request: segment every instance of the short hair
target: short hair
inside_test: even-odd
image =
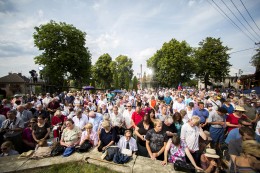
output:
[[[86,129],[92,129],[93,127],[92,123],[88,123],[83,127]]]
[[[126,135],[126,133],[130,133],[132,137],[132,131],[130,130],[125,130],[124,135]]]
[[[194,102],[189,102],[189,104],[188,104],[190,107],[194,107]]]
[[[81,109],[79,109],[76,111],[76,115],[82,114],[83,113]]]
[[[245,140],[247,141],[243,141],[242,144],[242,153],[244,154],[248,154],[259,158],[260,156],[260,143],[256,142],[258,141],[252,140]]]
[[[17,111],[14,109],[10,110],[6,113],[9,113],[13,115],[17,115]]]
[[[155,127],[160,124],[162,124],[162,121],[158,119],[155,119],[154,122],[154,127]]]
[[[164,120],[164,122],[166,122],[172,124],[173,122],[173,118],[170,116],[166,116]]]
[[[70,118],[65,121],[67,122],[72,122],[70,123],[74,124],[74,121]]]
[[[200,101],[199,100],[198,105],[203,104],[204,106],[204,103]]]
[[[110,127],[110,121],[106,121],[108,120],[102,122],[102,126],[103,128],[107,128]]]
[[[244,134],[248,134],[247,135],[254,138],[255,134],[255,131],[251,128],[247,126],[242,126],[244,127],[239,128],[239,132],[241,136],[244,136]]]
[[[184,109],[181,109],[180,112],[181,116],[185,116],[187,113],[188,112]]]
[[[196,115],[195,115],[191,117],[191,121],[192,119],[194,123],[194,125],[198,126],[200,122],[200,117]]]

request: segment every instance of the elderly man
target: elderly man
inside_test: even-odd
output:
[[[199,136],[201,136],[203,140],[206,140],[207,138],[206,134],[205,134],[200,126],[200,118],[197,116],[192,116],[191,120],[187,123],[183,125],[181,131],[181,135],[180,137],[181,139],[185,144],[191,152],[192,155],[197,165],[198,165],[200,160],[199,147]]]
[[[125,129],[130,129],[132,128],[131,117],[134,111],[133,111],[131,103],[130,102],[126,104],[127,109],[123,112],[123,116],[124,126]]]
[[[180,110],[185,109],[185,103],[183,101],[183,97],[180,96],[177,100],[178,101],[174,101],[173,106],[173,112],[175,113],[176,112],[180,112]]]
[[[0,143],[2,143],[4,139],[8,139],[8,140],[12,141],[18,151],[21,152],[22,150],[22,131],[24,127],[24,123],[22,119],[20,117],[16,117],[17,113],[16,110],[11,110],[7,112],[7,118],[4,122],[3,120],[1,131],[0,129]]]
[[[99,129],[100,123],[101,123],[103,119],[102,115],[93,111],[90,111],[89,114],[89,124],[90,122],[93,126],[93,130],[94,132],[98,132],[98,127]]]
[[[21,118],[23,121],[25,126],[27,126],[29,121],[30,121],[31,118],[33,118],[32,112],[24,109],[26,108],[22,105],[19,105],[17,108],[17,113],[16,117],[19,118]]]
[[[114,127],[118,134],[123,135],[124,131],[123,126],[123,117],[121,113],[119,113],[118,108],[119,107],[115,106],[113,108],[113,112],[110,116],[112,126]]]
[[[74,116],[72,120],[74,121],[75,126],[79,127],[81,130],[85,130],[84,126],[88,123],[88,117],[84,114],[83,113],[81,109],[78,109],[76,112],[76,116]]]
[[[137,142],[136,141],[132,136],[132,132],[130,130],[126,130],[124,133],[124,136],[122,136],[117,144],[117,145],[120,149],[123,154],[132,155],[132,152],[136,152],[138,150],[137,146]],[[125,149],[127,149],[131,151],[131,153],[124,153]]]

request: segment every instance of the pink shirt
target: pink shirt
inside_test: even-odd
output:
[[[92,131],[90,135],[90,142],[94,145],[92,146],[96,146],[98,143],[98,136],[96,132]],[[87,130],[86,132],[85,130],[82,134],[80,143],[83,142],[88,134]]]

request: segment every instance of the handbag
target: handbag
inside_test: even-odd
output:
[[[80,151],[80,153],[89,151],[89,149],[93,147],[92,143],[88,140],[87,140],[81,145],[80,146],[77,150],[79,153]]]
[[[194,166],[181,160],[176,160],[173,166],[174,166],[174,169],[175,171],[179,171],[191,173],[195,173],[195,169]]]
[[[64,152],[65,148],[66,147],[61,146],[58,142],[57,145],[53,148],[51,152],[51,156],[55,156],[60,155]]]

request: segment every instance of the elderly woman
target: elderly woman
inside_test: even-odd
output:
[[[1,152],[0,157],[10,156],[13,155],[18,155],[19,153],[13,149],[13,145],[11,141],[8,141],[4,142],[1,146],[1,150],[2,154]]]
[[[245,172],[255,173],[260,172],[260,144],[254,140],[247,140],[242,142],[242,152],[241,156],[237,156],[235,159],[235,170],[240,173]]]
[[[226,124],[228,128],[228,132],[229,132],[233,129],[239,127],[238,120],[241,118],[247,119],[247,116],[245,115],[244,114],[246,110],[242,107],[238,106],[237,105],[234,111],[234,113],[229,114],[226,120]],[[249,125],[252,123],[247,124]]]
[[[93,146],[97,146],[98,142],[98,137],[97,133],[92,130],[93,129],[93,125],[91,123],[87,123],[85,126],[85,128],[86,130],[82,132],[82,134],[80,142],[79,146],[80,145],[82,145],[85,141],[89,141],[92,145]]]
[[[47,137],[48,139],[49,137],[50,132],[50,128],[49,124],[44,121],[44,117],[41,115],[39,115],[38,118],[38,122],[33,126],[33,130],[32,134],[33,138],[37,143],[37,144],[41,145],[46,144]]]
[[[100,132],[99,136],[98,151],[100,152],[105,150],[110,146],[114,145],[116,141],[117,142],[118,141],[117,136],[116,130],[110,126],[110,122],[109,121],[105,121],[102,123],[102,127],[103,127]]]
[[[55,138],[59,138],[60,136],[60,134],[61,128],[66,118],[63,114],[62,116],[62,112],[59,110],[57,110],[54,114],[54,115],[51,120],[51,124],[53,127],[53,137]]]
[[[79,127],[75,126],[73,120],[71,119],[67,119],[65,123],[66,124],[66,128],[63,131],[61,136],[60,145],[66,147],[65,152],[64,150],[63,156],[68,156],[74,152],[75,148],[80,142],[81,134],[81,129],[80,131]]]
[[[163,155],[166,145],[167,140],[167,136],[165,132],[164,134],[162,131],[162,123],[160,120],[156,120],[154,124],[154,128],[148,131],[146,135],[146,148],[152,160],[157,160],[155,159],[162,160],[164,159],[164,155]]]

